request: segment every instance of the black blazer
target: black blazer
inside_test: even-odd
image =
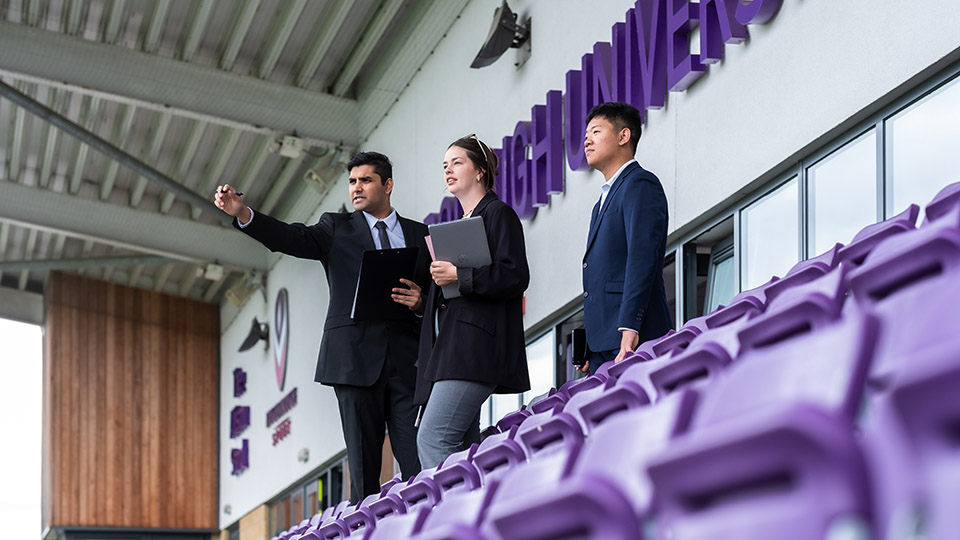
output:
[[[478,268],[458,268],[458,286],[462,296],[449,300],[444,298],[440,289],[431,280],[420,339],[420,349],[415,404],[425,404],[435,381],[453,379],[477,381],[496,385],[495,393],[517,393],[530,389],[525,349],[523,321],[523,294],[529,283],[529,273],[522,226],[516,212],[490,191],[478,204],[471,215],[482,216],[493,264]],[[439,332],[435,338],[435,322],[439,322]]]
[[[262,213],[257,212],[249,226],[240,230],[264,244],[268,249],[301,258],[319,260],[323,265],[329,290],[329,298],[315,377],[315,381],[328,385],[344,384],[370,387],[382,372],[388,346],[402,377],[407,378],[412,386],[415,376],[415,366],[420,325],[420,319],[411,311],[407,321],[373,321],[355,322],[350,318],[363,250],[375,249],[372,234],[361,211],[349,213],[324,213],[316,225],[308,226],[301,223],[288,224]],[[425,289],[429,279],[429,254],[424,239],[428,233],[426,225],[398,216],[407,247],[418,247],[419,251],[415,274],[411,279]],[[235,219],[234,226],[239,228]]]
[[[583,263],[584,317],[587,343],[590,349],[597,352],[619,349],[621,341],[620,327],[638,331],[640,343],[664,335],[673,325],[666,297],[663,278],[663,267],[668,223],[667,203],[659,178],[636,163],[630,163],[611,186],[602,209],[594,205]]]

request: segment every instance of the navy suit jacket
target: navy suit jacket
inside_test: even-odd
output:
[[[299,258],[319,260],[323,265],[330,294],[315,375],[315,381],[328,385],[370,386],[377,380],[383,368],[388,348],[393,356],[399,375],[412,388],[415,383],[420,321],[412,311],[405,321],[353,321],[351,313],[363,251],[375,249],[372,233],[362,213],[357,211],[352,213],[324,213],[316,225],[308,226],[301,223],[287,224],[258,211],[249,226],[240,230],[275,252],[280,252]],[[398,216],[406,246],[420,248],[415,275],[410,277],[425,291],[429,284],[429,255],[424,238],[428,235],[426,225]],[[239,228],[235,219],[234,226]]]
[[[640,343],[664,335],[673,325],[666,297],[662,275],[668,221],[666,200],[659,178],[636,163],[630,163],[611,186],[602,209],[595,205],[591,219],[583,263],[584,317],[587,343],[591,351],[608,351],[620,348],[621,339],[620,327],[638,331]]]

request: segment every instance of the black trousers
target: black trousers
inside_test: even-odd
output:
[[[401,377],[389,351],[383,369],[375,384],[367,387],[344,385],[333,385],[338,401],[341,421],[346,444],[351,484],[351,502],[357,503],[367,496],[380,491],[380,476],[385,429],[389,429],[393,453],[400,466],[402,476],[405,480],[419,473],[421,468],[417,450],[416,408],[413,403],[415,381],[408,377]]]

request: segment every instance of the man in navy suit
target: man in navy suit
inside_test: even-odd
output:
[[[605,180],[599,200],[593,209],[583,262],[583,281],[584,323],[590,356],[581,371],[594,373],[601,364],[611,360],[617,362],[643,342],[664,335],[673,325],[666,298],[662,274],[668,221],[666,200],[659,178],[641,167],[634,158],[641,133],[641,118],[638,110],[627,103],[609,102],[595,106],[588,115],[584,144],[587,163],[603,174]]]
[[[420,473],[420,464],[416,446],[417,431],[413,398],[416,380],[416,366],[421,322],[417,315],[423,311],[421,290],[428,285],[429,257],[424,238],[429,234],[425,225],[399,216],[389,201],[394,185],[391,162],[386,156],[376,152],[360,152],[348,162],[349,179],[348,190],[355,213],[324,213],[317,224],[285,223],[263,213],[256,213],[244,204],[231,185],[219,186],[215,198],[217,206],[235,218],[234,226],[272,250],[300,258],[319,260],[323,265],[330,294],[314,381],[333,387],[337,397],[349,464],[352,502],[357,503],[366,496],[380,491],[381,457],[385,434],[385,426],[389,426],[392,449],[405,479]],[[351,314],[362,256],[365,250],[396,248],[419,247],[419,254],[414,274],[394,288],[394,301],[411,308],[405,319],[353,321]]]

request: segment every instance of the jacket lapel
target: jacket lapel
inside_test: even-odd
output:
[[[371,231],[363,214],[362,211],[356,211],[352,214],[351,221],[354,228],[354,232],[359,238],[361,243],[365,249],[374,250],[375,246]]]
[[[591,225],[588,237],[587,249],[585,250],[584,259],[589,252],[596,238],[602,220],[620,188],[623,184],[626,177],[639,167],[638,162],[633,162],[625,168],[614,182],[607,195],[602,208],[599,208],[599,213],[596,213],[599,205],[599,200],[594,209],[594,213],[595,219],[591,218]]]

